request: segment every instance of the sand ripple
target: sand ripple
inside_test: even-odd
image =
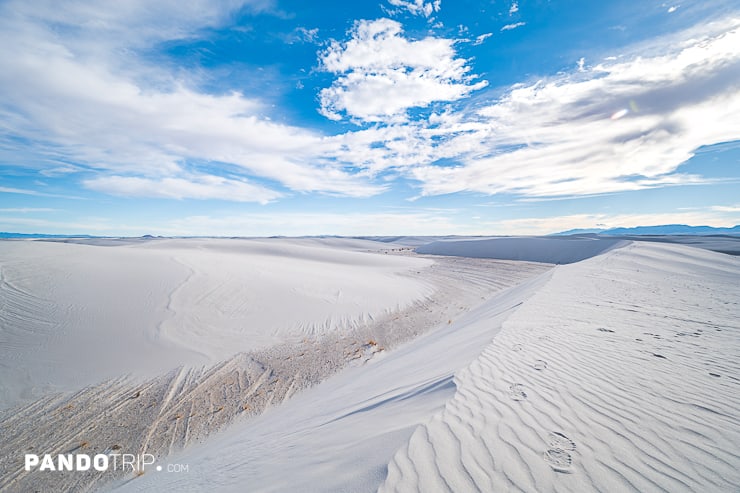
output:
[[[740,259],[679,247],[635,244],[579,264],[558,268],[551,281],[506,321],[502,330],[474,363],[456,375],[457,393],[443,411],[418,429],[388,465],[388,476],[380,491],[564,491],[735,491],[740,481],[740,345]]]

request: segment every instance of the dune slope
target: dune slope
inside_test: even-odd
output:
[[[377,361],[341,373],[254,420],[245,421],[195,447],[167,458],[171,462],[189,464],[189,474],[149,474],[119,485],[122,491],[198,490],[207,487],[222,491],[504,491],[732,491],[739,482],[740,400],[738,322],[740,259],[681,246],[635,243],[579,263],[562,266],[496,296],[445,327],[413,341]]]
[[[605,252],[613,248],[625,245],[626,241],[619,239],[601,238],[565,237],[495,237],[436,241],[419,246],[416,251],[422,254],[456,256],[551,263],[556,264],[567,264],[581,261]]]
[[[343,239],[311,240],[168,239],[164,240],[89,240],[71,243],[39,241],[0,241],[0,409],[26,403],[55,391],[74,390],[125,374],[153,377],[181,365],[215,364],[241,351],[249,351],[338,330],[346,331],[392,311],[401,309],[432,294],[434,288],[416,274],[431,264],[429,260],[367,253],[377,250],[377,243]]]
[[[550,269],[550,265],[477,259],[442,258],[434,262],[402,251],[392,255],[372,253],[378,246],[367,242],[337,241],[317,245],[315,240],[281,240],[238,242],[216,240],[134,243],[136,253],[149,247],[197,268],[168,300],[170,306],[185,291],[212,297],[214,278],[240,291],[235,303],[215,305],[184,295],[186,302],[167,312],[192,311],[172,327],[182,335],[170,341],[203,341],[203,346],[229,351],[229,357],[212,364],[194,365],[185,360],[177,367],[142,380],[141,376],[105,378],[99,373],[88,376],[96,382],[72,393],[53,393],[0,413],[0,489],[9,491],[106,489],[109,482],[120,478],[135,479],[134,486],[143,487],[141,471],[30,473],[23,470],[23,453],[31,450],[54,454],[76,451],[92,454],[109,454],[114,450],[135,454],[152,454],[162,461],[185,447],[201,442],[211,443],[211,434],[237,420],[251,423],[254,417],[292,402],[292,397],[348,366],[358,370],[375,364],[399,345],[436,326],[452,326],[453,319],[502,290]],[[253,317],[243,312],[228,322],[241,322],[243,341],[229,341],[229,326],[197,330],[210,316],[218,320],[223,306],[242,306],[259,314]],[[282,264],[259,278],[229,278],[227,274],[246,269],[258,270],[264,265],[254,259],[262,257],[277,259],[266,265]],[[126,257],[128,247],[116,241],[112,246],[95,245],[89,255],[99,259],[108,253]],[[260,298],[285,311],[260,324]],[[284,342],[256,347],[250,351],[238,352],[240,347],[254,347],[250,336],[277,336]],[[94,348],[135,359],[141,355],[126,352],[124,346]],[[298,294],[314,302],[299,304],[293,288],[302,285],[314,288]],[[321,294],[331,288],[342,290],[343,295],[324,300]],[[401,444],[405,436],[389,444],[381,463]],[[341,305],[352,293],[369,298]],[[319,315],[329,318],[329,323],[309,325]],[[421,293],[425,295],[404,307],[399,303]],[[279,324],[303,316],[307,324]],[[354,318],[336,316],[351,307]],[[150,340],[142,339],[142,344],[152,344],[157,351],[167,352]],[[80,363],[71,359],[66,365],[79,371]],[[381,313],[365,317],[367,306]],[[384,386],[395,378],[394,372],[383,378]],[[432,389],[449,390],[450,385],[431,385]],[[32,359],[25,359],[22,365],[33,366]],[[315,406],[306,406],[302,411],[310,413]],[[236,261],[244,265],[227,269]],[[276,478],[287,477],[275,469]],[[63,247],[91,248],[74,244]],[[199,487],[206,490],[213,480]],[[286,266],[293,277],[284,275]],[[302,456],[315,457],[309,450]]]
[[[473,363],[456,375],[457,392],[442,411],[418,429],[392,459],[381,491],[733,491],[740,482],[740,322],[740,259],[691,248],[643,243],[635,244],[556,271],[550,281],[504,322],[502,330]]]

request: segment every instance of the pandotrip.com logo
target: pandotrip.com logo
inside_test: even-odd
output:
[[[164,467],[160,465],[155,465],[156,461],[155,456],[151,454],[101,453],[96,455],[82,454],[44,454],[40,455],[34,454],[25,454],[24,461],[25,472],[60,472],[64,471],[79,472],[91,471],[106,472],[123,472],[144,473],[149,467],[159,472],[164,471],[172,473],[188,472],[189,468],[187,464],[168,463]]]

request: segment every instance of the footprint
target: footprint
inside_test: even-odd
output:
[[[561,473],[569,474],[573,472],[571,467],[572,463],[572,458],[570,453],[562,449],[556,448],[550,448],[544,454],[544,460],[551,466],[554,471]]]
[[[569,438],[565,435],[559,432],[551,432],[548,436],[548,445],[552,448],[558,448],[564,450],[570,451],[575,450],[576,444]]]
[[[613,333],[616,331],[610,329],[604,328],[597,328],[597,330],[604,332]]]
[[[543,360],[536,360],[533,365],[534,369],[539,371],[543,370],[547,368],[547,364],[548,363]]]
[[[512,346],[512,350],[516,352],[521,351],[523,348],[524,347],[520,344],[514,344],[516,345]]]
[[[565,435],[559,432],[551,432],[548,436],[548,445],[549,447],[543,456],[544,460],[551,466],[554,471],[568,474],[573,472],[572,467],[572,457],[569,452],[575,450],[576,446],[574,442]]]
[[[512,400],[519,401],[527,399],[527,395],[524,391],[524,388],[522,384],[517,383],[510,385],[510,396]]]

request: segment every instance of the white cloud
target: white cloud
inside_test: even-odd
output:
[[[190,169],[202,163],[229,163],[231,172],[240,174],[239,183],[256,176],[277,182],[295,191],[367,196],[383,191],[383,187],[369,183],[366,177],[320,156],[328,144],[323,136],[310,130],[271,122],[265,113],[270,110],[260,101],[235,92],[215,95],[202,92],[191,81],[176,78],[166,67],[147,63],[135,55],[137,50],[167,39],[197,35],[198,29],[216,26],[245,4],[254,9],[266,8],[268,1],[230,1],[204,9],[205,0],[181,5],[177,2],[68,2],[62,10],[53,2],[8,2],[0,8],[0,152],[17,148],[17,140],[30,140],[39,158],[35,164],[46,177],[81,171],[96,175],[85,183],[112,190],[110,183],[121,177],[134,175],[143,180],[138,187],[118,187],[116,193],[149,191],[154,196],[182,196],[186,189],[195,195],[209,196],[202,181],[195,180],[197,186],[183,187]],[[228,178],[208,185],[209,189],[222,188],[224,197],[242,197]],[[145,182],[174,187],[169,191],[143,186]],[[263,201],[278,194],[264,190],[256,195]],[[75,162],[75,166],[59,166],[60,162]],[[208,173],[190,173],[206,176],[214,173],[211,167]]]
[[[670,13],[672,13],[676,11],[679,7],[680,6],[671,6],[668,10],[667,12]]]
[[[44,176],[49,177],[53,177],[65,175],[75,173],[82,171],[81,167],[69,165],[64,165],[52,168],[46,169],[41,170],[40,173]]]
[[[516,23],[508,24],[503,26],[500,30],[502,32],[515,29],[523,26],[527,24],[524,22],[518,22]]]
[[[426,1],[424,0],[388,0],[391,5],[404,9],[414,15],[420,15],[429,18],[434,12],[438,12],[441,7],[441,0]]]
[[[414,210],[365,213],[351,212],[324,213],[318,212],[263,212],[214,216],[198,215],[171,219],[165,222],[147,224],[145,220],[135,225],[120,223],[111,219],[92,217],[77,217],[67,220],[10,216],[0,216],[0,231],[11,231],[32,233],[40,231],[65,234],[84,233],[121,236],[140,236],[144,234],[175,236],[256,236],[266,237],[276,235],[288,236],[327,235],[360,236],[370,234],[389,236],[451,234],[483,234],[489,230],[479,224],[462,224],[454,216],[454,211],[438,210]]]
[[[477,36],[473,43],[474,47],[475,46],[482,44],[485,40],[493,35],[492,33],[486,33],[481,35]]]
[[[725,206],[721,206],[719,205],[717,206],[713,206],[712,205],[711,210],[721,212],[740,213],[740,205]]]
[[[0,186],[0,193],[4,193],[25,195],[34,196],[55,198],[74,199],[80,199],[80,197],[73,196],[61,194],[50,193],[40,192],[36,190]]]
[[[585,58],[583,57],[581,57],[578,61],[577,63],[578,71],[581,72],[585,72]]]
[[[313,43],[317,41],[319,29],[317,28],[309,29],[301,27],[297,30],[302,36],[304,41]]]
[[[114,195],[119,195],[133,197],[153,197],[179,199],[189,198],[196,199],[213,199],[240,202],[256,202],[264,204],[281,197],[280,193],[239,180],[229,179],[217,176],[207,175],[190,176],[186,178],[178,178],[170,177],[158,179],[118,176],[113,175],[95,178],[83,181],[84,186],[90,189]]]
[[[57,233],[66,234],[98,234],[102,235],[106,234],[119,235],[124,234],[139,235],[143,233],[130,233],[125,229],[121,229],[119,225],[113,224],[107,220],[99,218],[82,218],[78,221],[64,221],[36,218],[12,216],[0,216],[0,230],[24,233],[36,233],[43,232],[49,234]]]
[[[701,178],[677,172],[679,165],[691,158],[698,147],[740,139],[740,89],[736,82],[740,74],[740,43],[739,20],[713,26],[709,33],[679,42],[673,36],[663,47],[663,52],[648,56],[625,57],[618,61],[589,68],[585,73],[566,74],[531,84],[515,86],[497,102],[478,110],[477,119],[448,115],[441,119],[447,123],[438,129],[454,135],[439,145],[447,150],[458,149],[457,166],[436,167],[431,163],[413,167],[408,172],[420,182],[424,193],[428,195],[470,191],[492,194],[505,192],[533,196],[585,195],[700,182]]]
[[[106,35],[98,40],[98,44],[139,45],[145,46],[154,41],[192,37],[198,29],[220,26],[241,9],[248,9],[254,12],[261,12],[271,9],[275,2],[271,0],[225,0],[215,3],[208,0],[192,0],[185,2],[174,0],[161,0],[154,2],[143,0],[131,0],[124,2],[113,0],[66,0],[62,9],[55,0],[37,0],[30,2],[16,0],[7,2],[8,8],[3,12],[19,19],[26,19],[35,25],[50,24],[68,31],[81,43],[74,48],[84,47],[95,50],[95,46],[88,46],[87,39]]]
[[[510,16],[518,12],[519,9],[518,2],[514,1],[511,5],[510,9],[509,10],[509,14]]]
[[[457,56],[454,40],[430,37],[415,40],[405,37],[398,22],[386,19],[357,22],[347,42],[333,42],[321,56],[322,68],[337,75],[337,80],[320,94],[323,113],[330,118],[347,118],[372,125],[330,137],[312,130],[270,121],[271,108],[258,99],[240,93],[208,94],[170,68],[142,61],[137,52],[164,40],[198,35],[200,29],[225,23],[246,2],[219,3],[199,18],[205,0],[181,6],[175,2],[85,2],[73,0],[60,9],[55,2],[5,2],[0,9],[0,162],[36,167],[45,177],[84,176],[86,187],[112,194],[268,202],[282,195],[262,184],[277,183],[289,190],[364,197],[384,192],[399,177],[414,179],[423,195],[471,191],[487,194],[510,193],[539,198],[595,194],[702,181],[699,177],[681,174],[679,166],[699,147],[740,138],[740,93],[736,82],[740,77],[738,18],[660,39],[592,67],[582,63],[570,73],[516,85],[493,102],[482,94],[467,108],[463,99],[487,84],[471,74],[471,62]],[[6,158],[26,140],[36,159]],[[23,188],[0,187],[0,192],[42,196],[61,196]],[[420,107],[432,113],[427,120],[409,119],[407,112]],[[268,2],[247,2],[247,8],[268,9]]]
[[[737,224],[738,218],[727,215],[717,214],[710,211],[698,211],[694,212],[662,213],[628,214],[580,214],[551,217],[532,217],[498,221],[492,224],[495,230],[501,234],[522,235],[543,235],[566,231],[573,229],[608,229],[620,227],[631,227],[675,224],[702,225],[716,227],[731,227]]]
[[[4,212],[5,213],[9,212],[16,213],[24,213],[22,214],[29,213],[50,212],[54,212],[59,209],[47,208],[36,208],[24,207],[22,208],[0,208],[0,212]]]
[[[482,232],[480,227],[467,224],[461,224],[443,211],[415,211],[411,212],[385,212],[363,213],[352,212],[338,213],[262,213],[235,215],[224,217],[194,216],[168,222],[170,230],[161,234],[178,235],[203,235],[226,236],[240,235],[261,236],[283,235],[287,236],[320,235],[329,234],[333,235],[354,236],[366,235],[370,231],[379,236],[410,235],[453,234],[474,234]]]
[[[541,216],[493,221],[471,216],[469,221],[461,221],[455,210],[411,210],[368,213],[266,212],[218,216],[199,215],[170,219],[165,225],[140,223],[135,225],[119,223],[110,219],[93,217],[81,217],[65,220],[9,216],[0,216],[0,230],[10,230],[22,232],[81,233],[138,236],[145,234],[180,236],[269,236],[276,235],[295,236],[328,234],[350,236],[366,235],[369,231],[380,236],[457,234],[466,235],[504,234],[509,235],[544,235],[579,228],[597,228],[630,227],[669,224],[685,224],[730,227],[740,222],[737,214],[722,214],[711,210],[671,213],[619,214],[582,214],[548,217]]]
[[[310,29],[303,27],[298,27],[288,34],[281,36],[284,41],[288,44],[301,43],[311,43],[316,44],[319,40],[319,29],[317,28]]]
[[[357,21],[351,32],[351,39],[345,43],[333,42],[321,56],[322,68],[339,76],[331,86],[320,91],[321,112],[330,119],[340,120],[343,113],[354,119],[369,122],[404,121],[407,109],[415,107],[426,107],[434,102],[458,100],[485,86],[485,81],[475,82],[465,59],[455,57],[454,40],[430,37],[419,40],[409,40],[403,37],[400,23],[389,19],[381,19],[373,21]]]

